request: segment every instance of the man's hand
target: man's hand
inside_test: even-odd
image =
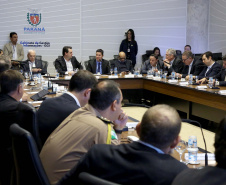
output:
[[[43,70],[39,68],[35,68],[31,70],[33,71],[31,72],[41,72]]]
[[[202,84],[207,82],[207,79],[205,78],[203,78],[199,80],[198,79],[197,83],[201,83]]]
[[[68,75],[72,75],[70,76],[74,75],[75,72],[73,71],[68,71]]]
[[[114,126],[114,129],[118,130],[122,130],[126,125],[128,118],[128,117],[125,112],[123,112],[119,115],[118,119],[113,122]]]
[[[176,73],[175,76],[179,77],[177,78],[182,78],[182,75],[180,73]]]
[[[169,68],[170,66],[170,62],[166,59],[162,62],[164,62],[164,66]]]

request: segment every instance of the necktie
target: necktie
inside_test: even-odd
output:
[[[100,73],[100,62],[98,62],[98,73]]]

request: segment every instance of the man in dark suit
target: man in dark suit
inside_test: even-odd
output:
[[[127,60],[126,58],[126,54],[124,52],[120,52],[118,56],[118,60],[112,60],[111,63],[111,68],[114,70],[115,67],[117,67],[118,73],[127,73],[131,72],[132,74],[133,70],[132,62],[131,60]]]
[[[28,113],[35,111],[33,107],[28,105],[21,102],[20,101],[23,95],[24,89],[23,91],[24,86],[23,82],[24,78],[18,71],[14,70],[5,70],[0,75],[0,87],[1,91],[0,96],[0,185],[6,185],[10,184],[10,178],[13,161],[12,157],[11,148],[11,142],[9,134],[9,129],[10,125],[14,123],[18,123],[22,127],[30,131],[32,127],[32,115]]]
[[[214,148],[215,146],[215,157],[217,164],[215,167],[211,166],[207,166],[200,170],[201,169],[189,169],[185,170],[178,175],[173,182],[172,185],[221,185],[225,185],[226,183],[226,159],[225,155],[226,151],[226,116],[221,122],[216,132],[215,139]]]
[[[38,60],[35,59],[36,55],[36,52],[33,50],[29,50],[27,56],[28,59],[20,64],[23,65],[24,71],[28,72],[32,71],[33,74],[35,74],[39,73],[43,74],[43,75],[47,73],[47,67],[45,67],[42,65],[42,61]]]
[[[223,66],[220,72],[215,76],[212,78],[219,80],[214,84],[218,86],[218,85],[221,86],[226,86],[226,54],[225,57],[224,55],[222,59],[223,61]]]
[[[141,73],[143,74],[147,74],[148,70],[150,70],[150,69],[156,72],[157,72],[161,69],[163,69],[163,64],[160,63],[158,59],[158,56],[157,56],[153,54],[151,56],[150,54],[149,60],[145,61],[141,69]]]
[[[96,59],[92,60],[91,59],[88,63],[87,70],[94,74],[110,74],[110,65],[109,61],[103,59],[104,53],[105,52],[101,49],[97,49],[96,52]]]
[[[69,83],[69,91],[66,93],[58,97],[45,100],[41,105],[38,111],[37,116],[38,123],[39,127],[40,136],[42,144],[45,142],[49,135],[53,132],[55,128],[57,128],[64,119],[69,116],[72,112],[88,103],[89,98],[91,89],[97,81],[96,77],[91,73],[88,71],[84,70],[80,70],[80,71],[74,74],[71,79]]]
[[[166,59],[162,62],[164,62],[164,66],[167,71],[168,69],[168,74],[169,76],[172,72],[181,73],[184,66],[183,62],[182,61],[179,57],[176,56],[176,50],[171,48],[169,49],[167,49],[166,54]]]
[[[195,76],[199,75],[205,66],[201,60],[195,60],[194,57],[193,53],[190,51],[185,51],[182,55],[182,60],[184,63],[185,64],[180,75],[178,72],[178,77],[181,78],[186,78],[187,81],[189,78],[189,74],[195,75]]]
[[[216,75],[220,72],[221,68],[221,65],[217,63],[213,60],[213,56],[212,52],[208,51],[206,52],[202,55],[202,58],[203,62],[206,66],[203,69],[201,73],[198,75],[198,79],[199,79],[198,83],[202,83],[200,84],[207,82],[208,78],[211,77],[215,76]]]
[[[124,144],[116,146],[106,145],[99,145],[93,146],[85,156],[80,160],[78,164],[61,179],[58,184],[61,185],[68,185],[77,184],[78,180],[78,175],[82,172],[87,172],[101,178],[124,185],[151,184],[155,184],[162,185],[171,184],[176,175],[187,168],[187,166],[169,155],[170,151],[176,146],[180,139],[179,133],[181,128],[181,120],[175,109],[167,105],[157,105],[147,110],[143,117],[141,122],[137,127],[137,132],[140,137],[139,141],[128,144]]]
[[[63,56],[57,58],[54,63],[56,69],[58,73],[65,75],[66,74],[73,75],[76,68],[81,69],[83,69],[82,65],[81,65],[73,55],[72,48],[71,46],[64,46],[62,52],[62,54]]]

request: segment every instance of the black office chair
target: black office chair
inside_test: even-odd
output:
[[[96,59],[96,56],[89,56],[89,60],[93,60]]]
[[[119,184],[105,180],[90,174],[86,172],[83,172],[79,174],[79,185],[119,185]]]
[[[42,60],[42,56],[40,55],[36,55],[35,59],[38,60]]]
[[[45,172],[40,159],[38,150],[35,142],[33,137],[32,136],[28,131],[22,128],[17,124],[12,124],[10,127],[10,131],[12,142],[12,147],[13,153],[16,172],[16,184],[19,185],[50,185],[48,178]]]
[[[118,55],[113,55],[113,58],[117,60],[118,59]]]

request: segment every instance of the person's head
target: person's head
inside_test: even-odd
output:
[[[62,54],[66,60],[70,60],[72,58],[73,54],[72,47],[70,46],[64,46],[62,52]]]
[[[222,58],[223,62],[223,66],[226,70],[226,56],[225,54]]]
[[[135,34],[133,29],[129,29],[127,32],[126,37],[127,40],[133,40],[131,41],[135,40]]]
[[[157,56],[153,54],[151,54],[149,58],[151,66],[155,67],[158,61],[158,56]]]
[[[105,112],[106,118],[112,121],[117,120],[122,111],[121,107],[122,95],[121,91],[118,84],[115,82],[111,80],[105,80],[99,82],[92,88],[90,97],[89,102],[89,104],[100,112],[100,113]]]
[[[16,32],[11,32],[10,34],[10,38],[11,42],[15,45],[16,44],[18,40],[18,36]]]
[[[3,94],[7,94],[11,96],[18,101],[20,100],[23,94],[23,89],[24,83],[23,85],[24,78],[21,74],[21,73],[15,70],[6,70],[0,74],[0,85],[1,93]]]
[[[97,79],[96,78],[91,72],[84,70],[79,70],[78,72],[74,74],[70,80],[69,85],[69,92],[74,93],[76,94],[81,106],[83,106],[88,103],[88,101],[90,97],[91,88],[97,83]]]
[[[185,65],[190,65],[194,58],[194,56],[192,52],[190,51],[184,51],[182,55],[182,60]]]
[[[184,50],[185,51],[191,51],[191,46],[189,45],[185,45]]]
[[[148,109],[143,116],[143,117],[140,124],[140,128],[138,133],[140,137],[140,140],[150,144],[157,147],[157,148],[161,149],[166,153],[168,153],[171,149],[175,147],[180,139],[179,134],[181,127],[181,120],[178,113],[177,112],[174,108],[167,105],[161,104],[159,104]]]
[[[208,66],[212,65],[214,61],[213,60],[213,53],[209,51],[205,52],[202,56],[202,60],[204,64]]]
[[[167,60],[172,61],[176,56],[176,50],[171,48],[169,49],[167,49],[166,52],[166,59],[169,59]]]
[[[104,55],[104,51],[101,49],[97,49],[96,52],[96,59],[97,61],[101,61],[102,60]]]
[[[36,54],[35,50],[28,50],[27,57],[30,62],[34,62],[35,60]]]
[[[0,60],[0,74],[4,71],[8,70],[10,68],[9,64],[7,64],[4,60]]]
[[[226,169],[226,115],[222,121],[221,121],[219,126],[216,132],[215,137],[215,141],[214,145],[215,149],[215,156],[217,164],[218,167]]]
[[[0,56],[4,55],[3,54],[3,50],[1,48],[0,50]]]
[[[153,54],[157,56],[157,57],[160,56],[161,56],[160,49],[157,47],[156,46],[153,50]]]
[[[126,60],[126,54],[124,52],[120,52],[118,56],[118,60],[122,62],[125,62]]]

